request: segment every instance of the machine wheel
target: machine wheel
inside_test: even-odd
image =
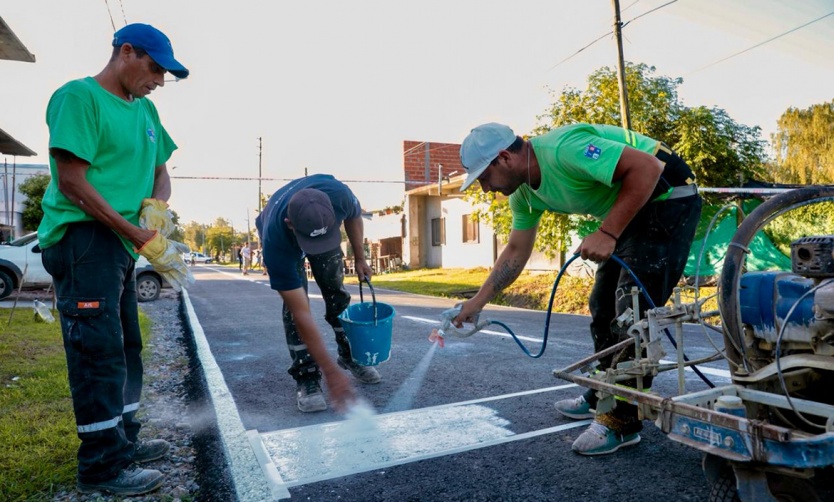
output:
[[[806,480],[793,477],[768,474],[768,486],[773,496],[780,502],[820,502],[820,499],[811,483]],[[724,469],[711,487],[708,502],[741,502],[737,492],[735,475],[731,469]]]
[[[737,491],[735,477],[731,470],[726,470],[720,474],[711,487],[708,499],[709,502],[740,502]]]
[[[6,298],[13,292],[14,288],[14,283],[11,277],[6,273],[0,270],[0,299]]]

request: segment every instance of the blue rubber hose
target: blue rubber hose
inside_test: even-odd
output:
[[[512,330],[505,323],[493,320],[489,320],[488,325],[497,325],[502,327],[513,339],[525,354],[532,358],[540,358],[544,353],[546,348],[549,335],[549,329],[555,295],[562,277],[571,263],[579,257],[579,254],[574,254],[562,267],[559,272],[552,288],[547,310],[546,314],[545,325],[541,347],[538,353],[534,355],[528,349]],[[625,270],[626,270],[642,293],[642,295],[648,302],[651,308],[657,307],[647,293],[645,288],[633,272],[624,261],[615,255],[610,257]],[[693,371],[701,378],[701,380],[711,388],[716,387],[696,366],[692,366]],[[665,334],[675,349],[677,349],[677,345],[668,329],[664,328]],[[691,361],[684,353],[684,361]]]

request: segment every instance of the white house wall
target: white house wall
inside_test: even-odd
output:
[[[479,238],[477,242],[463,243],[463,215],[473,214],[473,207],[463,199],[455,197],[456,198],[443,198],[441,204],[442,217],[445,218],[446,234],[446,244],[442,248],[442,266],[448,268],[492,267],[494,260],[493,249],[494,235],[490,226],[483,222],[478,223]]]

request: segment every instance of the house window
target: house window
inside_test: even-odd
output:
[[[479,224],[477,219],[471,214],[466,214],[462,216],[462,241],[465,243],[475,243],[479,242]]]
[[[431,220],[431,224],[432,246],[439,246],[445,244],[445,218],[435,218]]]

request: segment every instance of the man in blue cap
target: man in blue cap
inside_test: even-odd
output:
[[[164,476],[157,470],[139,468],[136,464],[159,459],[170,450],[165,440],[138,440],[141,424],[136,418],[142,387],[141,339],[134,268],[136,258],[141,254],[178,290],[193,280],[181,257],[182,246],[166,238],[175,228],[166,202],[172,191],[166,163],[177,147],[161,123],[156,108],[146,96],[163,85],[166,72],[185,79],[189,71],[175,59],[169,39],[149,24],[130,24],[114,34],[110,61],[98,75],[68,82],[53,94],[47,108],[51,179],[42,201],[44,216],[38,230],[44,267],[52,275],[56,290],[72,398],[79,440],[77,488],[83,493],[108,492],[122,497],[142,494],[159,488]]]
[[[702,204],[690,167],[662,142],[623,128],[605,125],[575,124],[556,128],[543,135],[524,140],[504,124],[490,123],[474,128],[461,145],[461,162],[468,174],[461,191],[478,181],[483,191],[499,192],[508,196],[513,219],[508,245],[498,258],[488,279],[473,298],[463,303],[455,324],[473,320],[491,298],[516,280],[532,253],[538,223],[544,211],[590,215],[602,221],[599,230],[585,237],[576,252],[582,257],[599,263],[589,303],[592,319],[590,327],[596,353],[609,348],[629,335],[615,320],[631,306],[630,292],[635,280],[611,257],[614,253],[635,273],[656,305],[665,305],[681,276],[699,219]],[[607,454],[640,441],[639,431],[643,429],[635,405],[620,400],[611,413],[594,414],[597,395],[590,389],[582,396],[555,403],[558,412],[572,419],[594,418],[594,422],[573,443],[573,451],[585,455]],[[633,357],[633,347],[600,360],[601,371]],[[651,378],[644,378],[644,386],[651,386]],[[631,387],[637,386],[634,380],[622,384]]]

